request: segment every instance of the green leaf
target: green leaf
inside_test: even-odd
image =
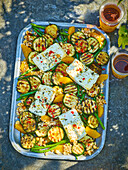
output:
[[[119,0],[117,4],[119,5],[123,0]]]
[[[125,49],[125,46],[128,45],[128,28],[127,30],[126,25],[121,25],[118,32],[119,36],[118,41],[118,45],[120,48],[122,44],[122,49]]]

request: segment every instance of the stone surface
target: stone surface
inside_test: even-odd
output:
[[[1,0],[0,3],[0,68],[0,138],[0,169],[5,170],[49,170],[72,169],[81,170],[85,169],[92,170],[98,169],[109,170],[128,169],[128,78],[120,80],[116,79],[112,74],[110,68],[110,90],[109,94],[108,117],[106,140],[105,145],[103,149],[100,154],[93,159],[89,161],[78,162],[76,161],[68,161],[46,160],[39,159],[27,157],[20,154],[13,148],[9,140],[9,125],[10,115],[11,99],[13,83],[14,66],[16,53],[16,48],[17,38],[20,32],[25,26],[31,22],[36,21],[46,21],[67,22],[72,23],[76,22],[94,24],[99,25],[99,12],[98,12],[101,1],[99,0],[46,0],[48,1],[42,0],[43,1],[38,0],[34,1],[30,0],[25,1],[7,0]],[[117,41],[118,37],[117,30],[112,33],[108,34],[110,38],[111,42],[111,54],[113,51],[113,49],[117,49]]]

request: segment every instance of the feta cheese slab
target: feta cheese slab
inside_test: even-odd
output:
[[[68,66],[70,67],[67,67],[66,71],[69,75],[76,83],[80,85],[87,90],[91,89],[92,87],[96,82],[99,76],[99,75],[83,64],[78,60],[76,59]]]
[[[55,65],[56,67],[56,64],[60,62],[62,58],[66,56],[66,54],[59,44],[57,43],[55,43],[52,45],[44,51],[33,58],[33,61],[38,68],[43,71],[47,71],[54,67]]]
[[[54,89],[48,86],[44,85],[39,84],[41,85],[38,87],[38,91],[36,92],[34,97],[35,99],[35,101],[31,103],[30,108],[29,106],[29,111],[39,116],[45,115],[49,106],[52,102],[55,96],[55,94]]]
[[[81,139],[86,134],[84,125],[78,113],[75,109],[71,109],[73,110],[69,110],[68,112],[64,113],[59,116],[59,120],[60,120],[63,126],[68,137],[70,141],[70,142],[74,142]]]

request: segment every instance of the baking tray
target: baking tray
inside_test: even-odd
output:
[[[51,152],[49,152],[47,156],[43,153],[34,153],[28,150],[24,149],[20,146],[20,132],[14,128],[15,121],[19,120],[18,119],[18,117],[16,113],[17,106],[17,102],[16,100],[19,96],[19,94],[16,89],[17,81],[20,74],[20,64],[21,62],[24,58],[21,48],[21,45],[24,39],[25,32],[28,30],[31,30],[31,25],[29,24],[21,31],[18,37],[16,54],[15,67],[13,85],[12,95],[11,112],[10,118],[9,133],[9,137],[12,145],[15,149],[17,151],[23,155],[27,156],[32,157],[47,159],[66,160],[75,160],[75,156],[69,155],[58,155]],[[106,134],[107,124],[108,101],[109,85],[109,68],[110,62],[103,68],[105,68],[102,73],[104,74],[108,74],[108,78],[105,82],[103,91],[105,96],[105,99],[107,103],[104,107],[104,114],[101,119],[105,127],[105,131],[104,129],[103,131],[101,127],[98,128],[98,131],[102,134],[100,138],[96,139],[97,146],[100,148],[96,150],[95,151],[92,155],[88,156],[79,156],[77,161],[88,160],[92,159],[93,158],[99,154],[103,148],[105,143]],[[102,31],[95,26],[90,24],[81,24],[73,23],[75,24],[56,22],[50,22],[50,24],[55,24],[61,28],[69,28],[70,26],[74,26],[79,29],[87,27],[86,28],[94,29],[99,32],[99,33],[104,35],[107,41],[107,43],[103,50],[103,51],[107,51],[109,55],[110,47],[110,41],[108,36]],[[42,22],[38,21],[40,22],[34,22],[35,24],[44,26],[49,25],[49,22]]]

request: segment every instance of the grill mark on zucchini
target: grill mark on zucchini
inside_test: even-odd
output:
[[[50,71],[46,72],[45,72],[42,77],[42,83],[45,85],[53,85],[52,81],[51,80],[52,74],[54,74]]]
[[[19,119],[20,119],[20,123],[23,124],[23,123],[26,118],[34,118],[34,116],[31,112],[25,111],[21,113]]]
[[[61,113],[61,108],[56,104],[51,104],[53,105],[49,106],[48,113],[49,116],[53,118],[57,118]]]
[[[84,108],[84,113],[87,114],[91,114],[95,112],[97,108],[96,103],[94,100],[90,99],[86,99],[83,103],[82,101],[82,104]]]
[[[104,65],[108,63],[109,59],[109,55],[105,52],[101,52],[97,55],[96,59],[97,63],[101,65]]]
[[[90,37],[87,39],[88,43],[88,50],[90,53],[94,53],[99,49],[100,45],[98,41],[98,40],[93,37]]]
[[[24,132],[30,133],[35,131],[36,129],[36,122],[34,118],[26,118],[23,123],[23,125],[22,125],[24,130],[26,131]]]
[[[32,148],[34,145],[36,141],[35,137],[33,135],[29,134],[24,134],[21,138],[21,144],[23,148],[28,149]]]
[[[64,137],[64,132],[62,128],[57,126],[55,126],[51,128],[48,132],[48,138],[53,142],[57,142],[61,141]]]
[[[77,105],[78,101],[78,97],[76,95],[72,94],[65,94],[63,101],[64,105],[69,108],[73,108]]]
[[[41,80],[38,76],[34,75],[32,77],[31,75],[28,79],[31,85],[31,90],[36,90],[39,86],[41,84]]]
[[[48,46],[48,42],[47,42],[46,38],[42,37],[36,37],[38,38],[34,39],[33,44],[33,49],[38,52],[41,52],[45,50]]]
[[[69,84],[65,85],[64,89],[64,93],[71,93],[76,94],[77,93],[77,89],[76,85],[71,83],[72,84]]]
[[[43,122],[39,122],[38,125],[37,130],[35,132],[38,137],[43,137],[47,136],[48,130],[49,130],[49,126]]]
[[[19,81],[18,79],[17,86],[17,91],[21,93],[26,93],[30,91],[31,87],[30,82],[26,79],[20,79]]]
[[[85,65],[89,65],[93,63],[94,59],[93,54],[89,53],[85,53],[80,56],[80,61],[84,63]]]
[[[74,43],[79,39],[85,39],[85,37],[83,33],[78,31],[79,32],[76,32],[71,35],[71,39],[70,39],[72,43],[72,44],[76,44]]]
[[[99,124],[98,120],[97,119],[94,115],[90,115],[88,118],[88,125],[92,128],[97,128]]]

